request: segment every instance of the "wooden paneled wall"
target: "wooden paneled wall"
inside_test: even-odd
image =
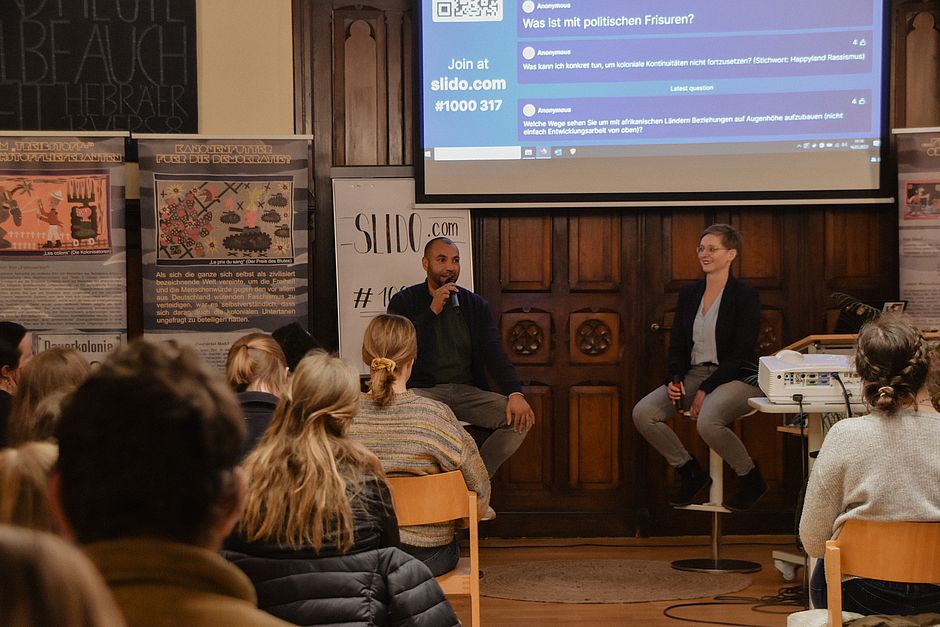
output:
[[[497,313],[505,347],[518,369],[539,421],[515,456],[498,472],[493,503],[500,515],[488,528],[491,533],[511,535],[705,533],[708,515],[667,508],[666,494],[675,482],[671,472],[634,431],[630,412],[635,402],[663,379],[669,325],[680,285],[701,275],[693,249],[704,226],[727,221],[740,229],[746,241],[733,272],[759,290],[763,307],[759,351],[769,353],[808,334],[825,331],[827,312],[835,308],[832,292],[846,292],[866,301],[897,298],[897,234],[895,206],[858,204],[784,207],[687,207],[671,209],[609,210],[480,211],[473,214],[476,286]],[[374,176],[379,165],[397,173],[413,162],[414,111],[415,1],[377,0],[356,5],[328,0],[294,0],[298,132],[314,133],[312,187],[315,191],[312,328],[324,344],[336,347],[335,269],[333,255],[331,179],[338,170]],[[895,1],[892,7],[892,127],[940,126],[938,63],[940,1]],[[739,422],[736,428],[771,483],[771,491],[752,512],[728,517],[726,528],[739,532],[789,531],[800,475],[799,443],[775,433],[778,418],[758,414]],[[701,460],[708,454],[689,420],[676,419],[675,430]]]

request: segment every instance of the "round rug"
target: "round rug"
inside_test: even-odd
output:
[[[568,560],[524,561],[486,566],[480,588],[483,596],[516,600],[561,603],[594,604],[643,602],[711,597],[741,590],[750,585],[752,579],[745,574],[684,572],[673,569],[667,561],[604,559]]]

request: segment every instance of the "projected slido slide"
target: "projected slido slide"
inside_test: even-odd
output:
[[[610,0],[430,0],[422,3],[421,93],[424,196],[535,195],[721,193],[859,192],[878,189],[883,128],[883,6],[875,0],[794,0],[783,3],[743,3],[726,0],[634,1]]]

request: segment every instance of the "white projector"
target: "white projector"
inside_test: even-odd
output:
[[[794,404],[794,394],[802,394],[804,402],[842,404],[846,403],[842,386],[837,379],[841,379],[852,403],[861,403],[861,381],[848,355],[832,354],[805,354],[790,350],[782,350],[774,356],[760,356],[758,379],[759,386],[769,400],[774,403],[785,404]]]

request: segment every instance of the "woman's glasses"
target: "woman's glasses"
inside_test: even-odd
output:
[[[712,246],[707,247],[700,245],[696,247],[696,251],[698,255],[703,255],[701,254],[707,253],[708,255],[712,255],[719,251],[729,250],[725,248],[714,247]]]

